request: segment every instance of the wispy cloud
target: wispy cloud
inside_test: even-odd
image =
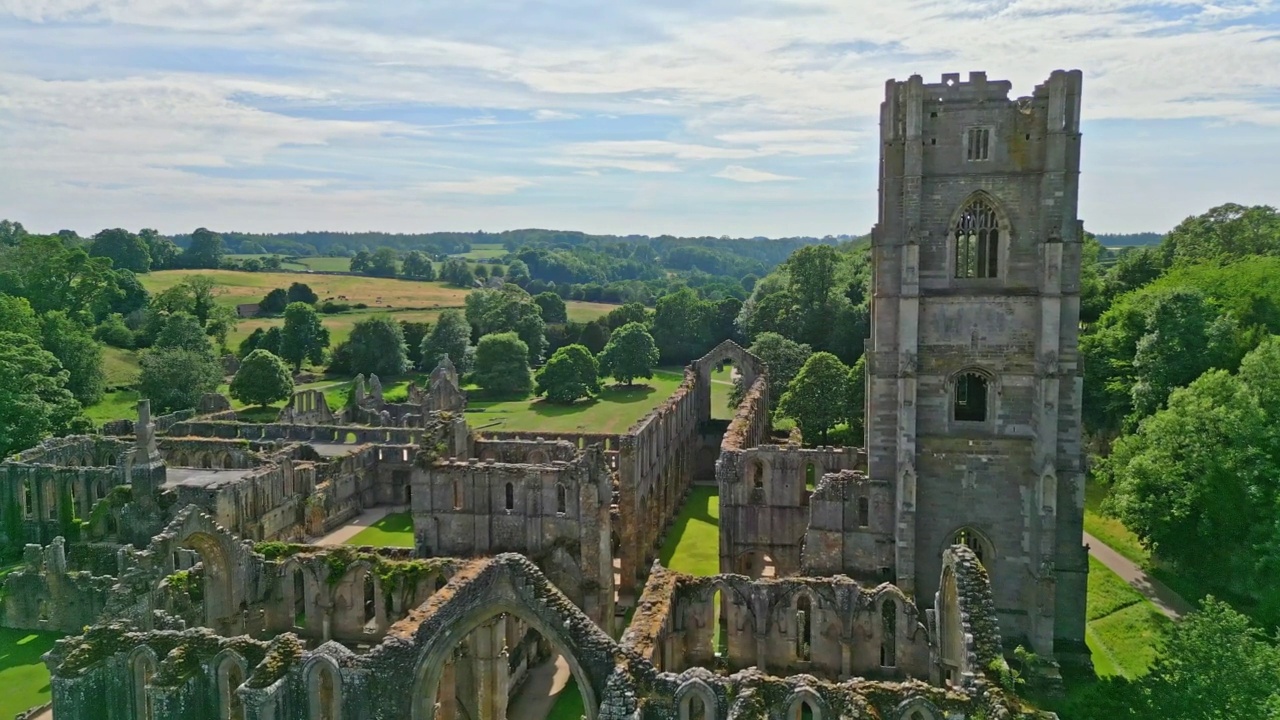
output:
[[[420,187],[428,193],[458,194],[471,195],[507,195],[534,184],[533,181],[524,178],[511,176],[479,178],[465,181],[442,181],[426,183]]]
[[[786,176],[737,165],[730,165],[713,175],[717,177],[743,183],[752,183],[799,180],[798,177]]]

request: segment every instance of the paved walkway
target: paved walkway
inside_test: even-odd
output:
[[[1143,569],[1088,533],[1084,533],[1083,540],[1088,547],[1090,555],[1114,572],[1148,599],[1164,614],[1175,621],[1184,615],[1194,610],[1193,606],[1172,590],[1158,580],[1146,573]]]
[[[404,512],[409,509],[404,506],[379,506],[364,511],[351,521],[318,540],[314,540],[312,544],[325,545],[339,545],[344,544],[356,535],[374,524],[389,514]]]
[[[508,703],[507,720],[545,720],[556,701],[560,692],[564,689],[569,680],[571,673],[568,663],[563,656],[557,656],[530,670],[528,677],[520,689],[519,694]]]

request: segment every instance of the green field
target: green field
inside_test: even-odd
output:
[[[62,636],[55,633],[39,633],[30,631],[0,628],[0,689],[0,718],[11,718],[19,713],[49,700],[51,693],[49,671],[39,657],[52,648],[55,640]]]
[[[455,256],[471,260],[489,260],[501,258],[507,254],[507,251],[503,245],[499,243],[473,243],[469,252]]]
[[[461,307],[468,290],[436,282],[424,282],[345,275],[312,275],[300,278],[298,273],[249,272],[222,270],[174,270],[140,274],[139,279],[147,290],[154,294],[174,286],[189,276],[197,274],[212,278],[217,285],[217,302],[226,305],[257,303],[273,288],[287,289],[293,282],[302,282],[310,286],[322,301],[328,299],[369,305],[371,309],[415,308],[422,309]]]
[[[556,702],[548,713],[547,720],[581,720],[585,715],[584,703],[574,677],[570,676],[566,684],[556,696]]]
[[[697,485],[693,487],[675,522],[668,533],[658,558],[664,567],[690,574],[704,576],[719,574],[718,487]]]
[[[232,254],[224,256],[228,259],[239,261],[251,259],[256,259],[264,261],[274,255],[271,254]],[[294,272],[304,272],[308,270],[308,266],[299,262],[290,262],[286,261],[281,263],[281,269]]]
[[[1121,555],[1140,566],[1147,567],[1150,563],[1150,556],[1137,537],[1117,519],[1103,515],[1100,508],[1107,495],[1107,489],[1095,482],[1086,482],[1086,500],[1084,522],[1084,530],[1113,549]]]
[[[414,541],[412,515],[408,512],[389,514],[347,541],[347,545],[386,547],[414,547]]]
[[[298,262],[303,264],[307,270],[321,272],[349,272],[350,268],[350,258],[342,257],[300,257]]]
[[[514,400],[485,400],[473,394],[467,405],[466,420],[472,428],[494,431],[540,430],[551,432],[623,433],[674,392],[682,380],[682,374],[670,371],[657,371],[654,378],[631,387],[614,385],[608,379],[599,397],[580,401],[568,406],[554,404],[538,398]]]
[[[1090,572],[1088,586],[1086,638],[1098,676],[1117,675],[1133,678],[1145,673],[1158,654],[1160,638],[1171,621],[1137,591],[1095,559],[1090,558]]]
[[[135,385],[138,381],[139,369],[138,355],[136,351],[104,346],[104,369],[107,385],[111,387],[127,387]]]

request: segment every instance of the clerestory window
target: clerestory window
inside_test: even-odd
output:
[[[966,139],[966,160],[971,161],[982,161],[990,159],[990,145],[991,129],[987,127],[973,127],[968,129]]]
[[[955,394],[953,410],[954,420],[964,422],[984,422],[987,418],[987,407],[988,383],[986,378],[976,373],[970,372],[958,375],[955,385]]]
[[[998,276],[998,259],[1001,230],[995,208],[983,198],[975,198],[968,203],[957,219],[952,232],[955,248],[955,278],[993,278]]]

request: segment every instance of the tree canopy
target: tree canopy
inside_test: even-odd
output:
[[[659,352],[655,342],[645,326],[638,322],[632,322],[622,326],[612,333],[599,358],[601,372],[606,376],[611,376],[618,382],[631,385],[636,378],[651,379],[659,358]]]
[[[242,362],[230,385],[230,395],[248,405],[266,406],[279,401],[288,400],[293,393],[294,385],[292,375],[284,361],[268,351],[259,349],[250,353]]]
[[[467,349],[470,343],[471,328],[461,311],[453,310],[445,310],[439,317],[422,343],[422,370],[433,370],[439,363],[446,354],[459,372],[467,372]]]
[[[77,413],[80,407],[67,387],[68,375],[53,354],[41,348],[33,337],[0,328],[0,459],[34,445],[49,434],[64,431]]]
[[[808,444],[817,444],[818,439],[825,445],[830,430],[848,418],[848,409],[850,370],[833,354],[819,351],[808,358],[781,399],[778,410],[783,415],[794,419]]]
[[[401,375],[409,369],[407,351],[402,328],[388,315],[379,315],[362,320],[356,323],[346,344],[349,355],[350,371],[367,375],[374,374],[386,377]]]
[[[546,396],[549,401],[561,404],[571,404],[580,398],[589,397],[600,391],[599,372],[598,362],[584,346],[575,344],[558,349],[537,373],[535,377],[536,383],[535,394]]]
[[[496,396],[523,396],[529,393],[533,385],[532,377],[527,361],[529,349],[515,332],[487,334],[481,338],[476,348],[472,380],[487,392]]]
[[[302,361],[310,361],[314,366],[324,361],[324,352],[330,343],[329,331],[324,328],[314,307],[306,302],[293,302],[286,307],[284,313],[284,324],[280,334],[279,356],[291,365],[295,371],[301,370]]]
[[[102,230],[95,235],[89,247],[90,256],[109,258],[116,269],[127,269],[136,273],[147,273],[151,266],[151,258],[147,243],[137,235],[120,228]]]
[[[140,357],[141,372],[138,389],[141,396],[150,400],[154,412],[161,414],[183,409],[194,408],[205,393],[214,392],[222,379],[222,368],[210,352],[200,352],[180,347],[157,347],[142,353]]]

